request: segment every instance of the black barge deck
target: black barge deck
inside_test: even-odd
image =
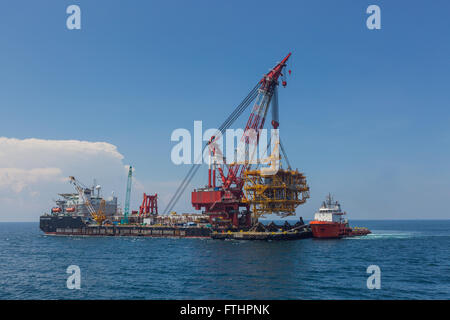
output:
[[[213,228],[204,226],[175,226],[153,225],[118,225],[114,224],[106,225],[101,225],[89,224],[79,216],[49,215],[44,215],[40,217],[40,228],[46,235],[77,236],[107,236],[162,237],[193,238],[201,238],[245,240],[295,240],[313,237],[310,229],[305,225],[293,228],[289,225],[277,226],[272,223],[266,227],[259,223],[259,224],[250,230],[229,231],[221,230],[214,230]]]

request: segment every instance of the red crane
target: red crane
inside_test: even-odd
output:
[[[196,210],[200,210],[204,207],[204,213],[209,215],[212,223],[216,224],[221,221],[230,223],[236,228],[242,226],[248,226],[252,223],[248,204],[242,202],[244,181],[243,174],[252,164],[243,162],[245,163],[224,164],[227,169],[226,175],[220,167],[213,164],[212,171],[210,166],[209,171],[208,186],[204,188],[195,189],[191,195],[192,204]],[[255,87],[237,109],[238,111],[235,116],[230,116],[225,123],[219,130],[223,133],[224,129],[240,115],[245,108],[251,101],[255,100],[252,111],[247,121],[243,136],[241,142],[245,145],[257,145],[259,140],[260,131],[263,127],[266,119],[267,112],[273,97],[272,124],[273,128],[277,129],[279,125],[278,118],[276,89],[279,84],[278,79],[283,76],[282,85],[286,87],[286,82],[284,79],[284,70],[291,53],[289,53],[286,57],[266,74],[262,78]],[[221,153],[213,143],[219,138],[214,135],[208,143],[211,156],[214,157],[217,153]],[[222,184],[216,187],[216,168],[219,173],[219,177]],[[240,208],[245,208],[241,212]]]

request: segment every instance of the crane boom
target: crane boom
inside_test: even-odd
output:
[[[277,85],[278,87],[278,78],[283,75],[283,69],[285,68],[287,61],[291,55],[290,53],[259,81],[260,87],[258,91],[258,95],[255,101],[254,106],[247,122],[242,139],[243,145],[251,144],[258,145],[260,131],[263,127],[273,95],[277,101],[276,90]],[[251,161],[249,161],[245,164],[239,164],[231,166],[228,166],[228,173],[226,177],[222,176],[223,184],[223,189],[229,189],[233,182],[238,188],[242,189],[243,185],[243,172],[249,168]],[[273,110],[277,118],[272,120],[272,125],[276,130],[278,127],[278,110]],[[249,131],[253,131],[256,135],[256,137],[250,138]],[[283,81],[283,86],[285,86],[287,82]],[[276,100],[276,108],[278,107]]]

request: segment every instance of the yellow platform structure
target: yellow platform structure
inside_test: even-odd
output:
[[[259,168],[251,169],[250,161],[246,161],[238,164],[243,164],[248,167],[243,173],[244,186],[243,184],[244,195],[242,202],[249,204],[252,212],[252,216],[255,222],[260,217],[269,214],[276,214],[282,217],[295,215],[295,210],[299,205],[304,204],[309,197],[309,187],[307,183],[305,175],[297,170],[292,170],[289,165],[288,169],[283,169],[281,163],[282,158],[280,152],[281,145],[279,140],[278,131],[276,130],[272,133],[273,149],[270,155],[265,158],[259,160],[259,164],[266,164],[267,166]]]
[[[274,174],[268,175],[260,170],[249,170],[244,172],[245,185],[244,186],[244,192],[245,196],[243,201],[250,204],[254,219],[258,218],[266,214],[277,214],[283,217],[294,215],[296,207],[306,202],[309,197],[309,187],[307,184],[305,176],[297,170],[288,170],[280,169]]]

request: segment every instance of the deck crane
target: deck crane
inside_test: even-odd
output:
[[[245,181],[244,177],[252,162],[246,162],[240,162],[230,163],[223,165],[223,169],[219,166],[213,166],[212,173],[209,167],[208,187],[204,188],[195,189],[191,195],[192,204],[196,210],[200,210],[204,208],[204,213],[210,216],[211,221],[226,220],[235,227],[252,225],[250,209],[249,203],[245,199],[243,189]],[[221,134],[238,117],[253,100],[255,101],[252,111],[247,121],[242,140],[245,146],[253,145],[255,148],[258,143],[261,129],[263,129],[269,107],[273,97],[272,108],[272,128],[277,129],[279,125],[278,115],[277,88],[279,84],[278,79],[282,77],[282,85],[286,87],[285,73],[284,69],[291,54],[290,52],[286,57],[267,73],[262,78],[256,86],[232,114],[219,129]],[[216,136],[212,136],[208,144],[211,147],[220,136],[219,134]],[[219,175],[220,186],[216,186],[216,167]],[[209,150],[213,155],[219,151],[215,147]],[[245,134],[253,130],[253,136]],[[245,208],[241,212],[240,208]],[[227,172],[223,171],[226,167]]]
[[[104,210],[106,203],[104,199],[101,200],[100,206],[98,211],[95,210],[90,201],[86,196],[85,192],[88,188],[83,187],[81,183],[72,176],[70,176],[69,179],[70,183],[73,184],[78,193],[80,197],[83,201],[87,208],[89,213],[93,220],[95,220],[100,226],[106,219],[106,218],[104,214]]]
[[[130,204],[130,199],[132,183],[132,167],[130,164],[128,175],[127,186],[126,193],[126,197],[124,211],[124,216],[123,223],[128,224],[128,220]]]

